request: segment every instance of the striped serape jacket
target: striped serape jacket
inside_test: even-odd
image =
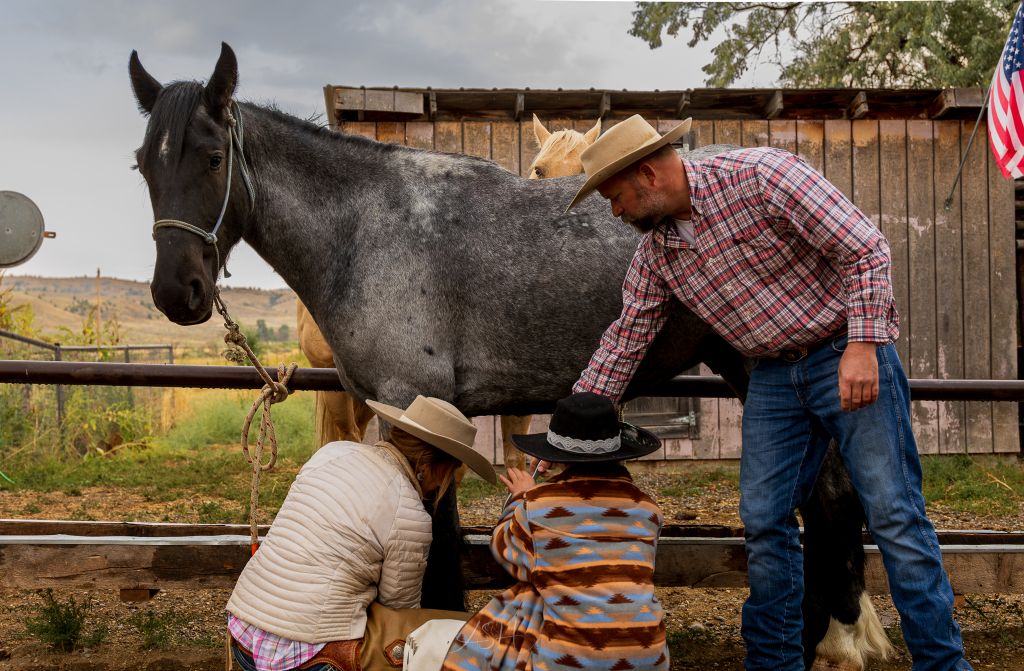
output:
[[[444,671],[564,671],[581,669],[666,671],[669,667],[662,608],[654,595],[653,575],[657,540],[663,517],[656,503],[634,485],[628,471],[618,463],[573,466],[510,501],[492,535],[491,549],[497,560],[519,583],[494,598],[462,628],[449,650],[443,667]]]

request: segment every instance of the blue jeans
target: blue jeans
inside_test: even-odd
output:
[[[257,671],[257,668],[251,655],[242,650],[237,645],[231,644],[231,650],[234,660],[243,671]],[[318,663],[302,671],[336,671],[332,665],[325,663]]]
[[[806,358],[795,363],[769,358],[759,359],[753,370],[743,416],[743,443],[740,485],[740,515],[744,523],[750,592],[742,612],[742,632],[747,648],[747,670],[802,671],[802,631],[803,565],[795,510],[811,490],[831,438],[835,438],[867,517],[868,527],[881,552],[895,605],[901,616],[901,626],[916,671],[970,670],[964,657],[960,629],[953,617],[953,594],[942,563],[937,537],[925,513],[920,462],[910,423],[908,382],[893,345],[878,346],[879,396],[877,402],[853,412],[841,411],[838,389],[838,364],[848,341],[842,335],[812,349]]]

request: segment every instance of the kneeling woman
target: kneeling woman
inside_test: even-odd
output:
[[[431,522],[421,500],[440,500],[463,462],[489,482],[496,483],[496,474],[486,459],[471,448],[477,429],[454,406],[442,400],[420,396],[405,410],[369,401],[378,418],[391,424],[390,440],[371,445],[344,441],[329,443],[318,450],[300,470],[262,545],[243,570],[227,605],[232,656],[245,671],[284,671],[295,668],[352,671],[402,666],[401,640],[422,622],[436,617],[459,617],[444,611],[394,611],[418,608],[431,535]]]

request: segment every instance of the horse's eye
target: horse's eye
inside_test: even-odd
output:
[[[210,156],[209,162],[211,170],[218,170],[220,167],[223,160],[223,157],[220,155],[215,154],[215,155]]]
[[[539,167],[534,167],[534,171],[538,178],[543,178],[544,172],[543,174],[543,169]]]

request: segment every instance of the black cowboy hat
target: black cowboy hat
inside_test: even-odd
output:
[[[590,463],[633,459],[655,452],[662,444],[652,432],[619,421],[613,402],[606,397],[589,392],[575,393],[558,401],[547,433],[511,436],[513,443],[523,452],[539,459],[559,463]]]

